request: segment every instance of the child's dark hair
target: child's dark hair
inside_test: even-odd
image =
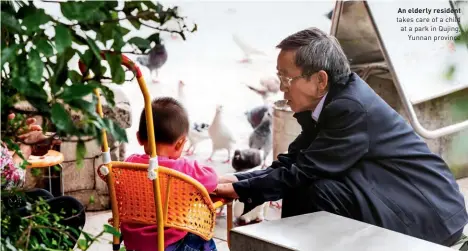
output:
[[[189,124],[187,112],[181,103],[175,99],[170,97],[160,97],[162,98],[157,98],[152,101],[152,109],[154,129],[156,143],[174,144],[183,134],[187,134],[189,129]],[[145,110],[144,108],[140,116],[139,133],[140,140],[148,141],[147,124],[145,114]]]

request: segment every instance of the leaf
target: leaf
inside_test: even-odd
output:
[[[76,20],[85,23],[93,23],[91,22],[97,23],[105,19],[106,15],[100,10],[101,7],[106,5],[105,1],[95,1],[73,2],[69,1],[60,4],[62,13],[67,19],[72,20]]]
[[[49,83],[54,94],[56,94],[60,91],[62,86],[64,86],[66,81],[68,78],[67,62],[71,59],[75,53],[75,51],[70,47],[66,49],[64,53],[57,55],[57,62],[53,70],[54,74],[55,75],[51,78]]]
[[[72,34],[73,38],[73,41],[79,45],[85,45],[87,44],[85,38],[84,38],[80,36],[75,33]]]
[[[123,36],[120,35],[116,33],[114,35],[112,48],[116,51],[121,51],[122,47],[125,46],[125,43],[123,39]]]
[[[87,38],[86,40],[91,50],[95,56],[99,59],[101,59],[100,50],[96,43],[90,38]]]
[[[65,17],[70,20],[81,20],[80,17],[81,16],[87,11],[83,9],[83,5],[82,3],[69,1],[70,2],[64,2],[60,4],[61,11],[64,16]]]
[[[198,30],[198,28],[197,24],[194,24],[194,26],[190,32],[192,32],[192,33]]]
[[[106,130],[113,136],[116,141],[121,142],[126,142],[128,141],[126,131],[118,126],[113,120],[106,118],[105,117],[102,121],[104,124]]]
[[[186,39],[185,34],[182,32],[178,32],[178,33],[185,42]]]
[[[117,237],[120,237],[121,235],[118,230],[111,226],[111,225],[106,224],[102,227],[104,227],[104,232],[109,233]]]
[[[64,87],[64,89],[63,93],[57,96],[61,98],[66,102],[73,100],[81,100],[83,97],[88,95],[92,93],[94,89],[93,86],[73,83],[71,86],[68,86]]]
[[[448,80],[452,80],[456,69],[455,65],[450,65],[448,69],[445,74],[446,79]]]
[[[161,41],[159,32],[157,33],[155,33],[148,37],[147,40],[149,40],[151,42],[155,42],[157,44],[161,44]]]
[[[2,11],[1,12],[1,17],[0,15],[1,20],[1,24],[7,27],[12,29],[17,32],[22,33],[21,27],[17,19],[13,16],[6,12]]]
[[[94,115],[96,114],[96,107],[95,103],[86,101],[84,100],[72,100],[67,103],[72,107],[80,110],[91,114]]]
[[[95,199],[93,195],[91,195],[89,199],[89,203],[92,204],[96,203],[95,202]]]
[[[83,163],[84,158],[86,155],[86,149],[85,144],[82,140],[78,141],[76,149],[76,160],[77,166],[80,170],[83,166],[84,161]]]
[[[105,1],[105,8],[108,9],[114,9],[118,6],[118,2],[116,1]]]
[[[93,238],[87,233],[83,231],[82,233],[85,238],[86,241],[89,242],[93,240]]]
[[[70,116],[61,104],[57,103],[56,103],[52,105],[51,113],[51,117],[52,123],[56,126],[58,130],[70,133],[74,127],[72,120],[71,121]]]
[[[145,1],[144,4],[145,5],[150,9],[155,10],[157,12],[163,11],[162,10],[162,5],[159,3],[158,2],[156,6],[152,1]]]
[[[46,39],[44,39],[40,38],[35,44],[36,45],[36,49],[40,52],[44,54],[44,56],[49,57],[53,56],[53,49],[52,47]]]
[[[144,39],[140,37],[134,37],[130,39],[129,38],[128,43],[133,44],[138,47],[141,51],[144,51],[151,48],[150,43],[151,42],[146,39]]]
[[[102,95],[104,95],[105,98],[107,103],[111,108],[115,106],[114,93],[110,88],[104,85],[101,85],[100,87]]]
[[[46,14],[44,10],[40,9],[34,8],[34,13],[32,13],[26,16],[23,20],[22,25],[24,25],[27,29],[27,30],[32,32],[40,30],[39,26],[45,24],[50,21],[52,20],[50,16]]]
[[[118,28],[119,31],[118,32],[122,37],[126,35],[130,32],[130,30],[125,28],[121,26],[119,27]]]
[[[57,53],[62,53],[66,49],[71,46],[72,42],[72,37],[69,30],[66,26],[60,24],[55,27],[55,42]]]
[[[71,70],[69,71],[68,72],[68,76],[72,83],[74,84],[81,83],[82,79],[82,75],[75,70]]]
[[[80,57],[80,60],[84,63],[86,67],[90,67],[91,62],[93,58],[93,52],[89,49],[87,50],[83,54],[79,53]]]
[[[107,41],[113,38],[114,32],[115,27],[116,29],[117,24],[115,23],[104,23],[101,27],[100,31],[101,37],[100,41]]]
[[[88,244],[86,240],[84,239],[79,239],[77,243],[79,249],[84,250],[86,250],[88,246]]]
[[[21,93],[25,93],[29,86],[29,81],[28,83],[27,77],[23,76],[18,76],[20,77],[15,77],[12,79],[12,83],[15,88]]]
[[[134,27],[138,30],[140,29],[141,25],[140,21],[137,19],[131,19],[133,20],[129,20],[133,27]]]
[[[29,58],[27,62],[28,68],[29,80],[32,82],[37,83],[41,83],[44,69],[44,64],[41,59],[39,53],[35,50],[31,50],[29,54]]]
[[[120,84],[124,82],[125,80],[125,73],[123,69],[121,64],[122,62],[122,56],[119,54],[111,53],[107,53],[106,56],[106,60],[108,61],[111,71],[112,79],[116,84]]]
[[[10,62],[14,59],[19,47],[20,46],[15,44],[9,47],[4,48],[1,52],[1,61],[2,69],[6,62]]]

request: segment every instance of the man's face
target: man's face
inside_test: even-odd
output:
[[[287,104],[291,107],[292,111],[296,113],[308,110],[313,111],[325,93],[328,77],[324,71],[319,71],[318,73],[314,73],[310,78],[302,77],[302,70],[295,65],[295,50],[281,50],[277,59],[277,67],[278,73],[281,83],[281,91],[284,92],[284,99],[288,100]]]

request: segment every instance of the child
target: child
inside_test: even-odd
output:
[[[193,160],[190,160],[180,157],[185,145],[189,127],[188,115],[185,109],[179,102],[172,98],[168,97],[156,98],[152,103],[152,109],[154,124],[154,129],[157,147],[159,165],[179,171],[192,177],[205,186],[208,192],[212,192],[216,188],[218,180],[217,174],[212,168],[204,166]],[[121,230],[124,243],[127,250],[149,251],[157,251],[157,225],[151,225],[121,223]],[[166,228],[164,233],[165,235],[165,250],[169,251],[189,250],[216,251],[214,240],[206,241],[196,235],[175,229]],[[147,128],[145,115],[145,111],[143,108],[140,119],[139,129],[136,135],[139,143],[143,146],[146,154],[133,154],[126,159],[126,162],[141,163],[149,163],[150,148],[148,142]]]

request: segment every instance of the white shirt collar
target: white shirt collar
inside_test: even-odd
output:
[[[312,113],[312,117],[317,123],[318,121],[318,119],[323,108],[323,105],[325,100],[328,93],[326,94],[325,94],[319,102],[318,104]]]

